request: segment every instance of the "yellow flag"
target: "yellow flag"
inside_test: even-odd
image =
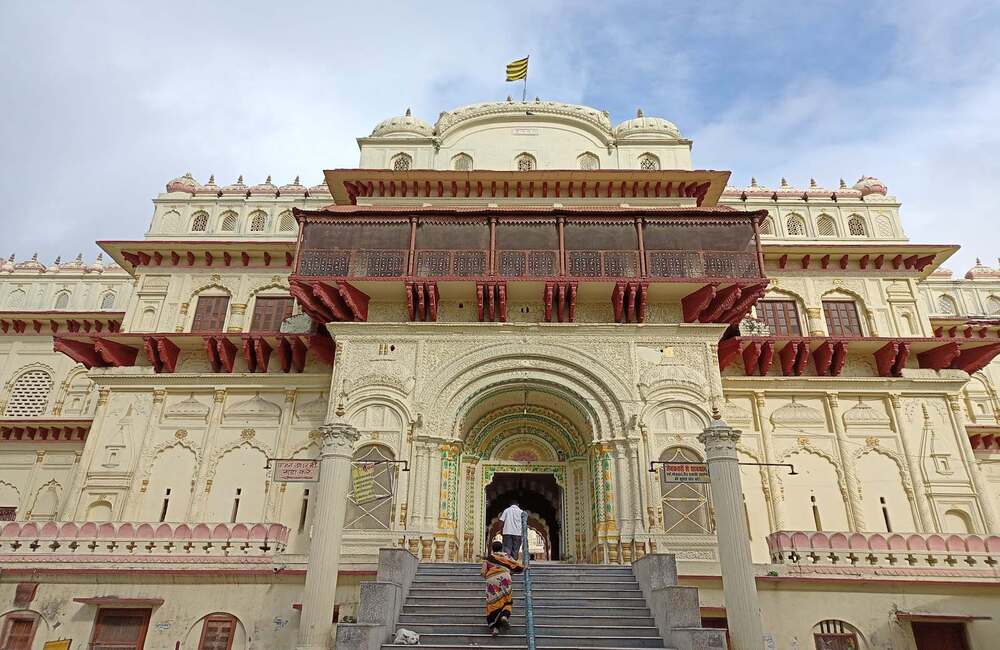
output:
[[[514,61],[510,63],[506,66],[506,82],[515,81],[525,79],[527,75],[528,65],[528,57]]]

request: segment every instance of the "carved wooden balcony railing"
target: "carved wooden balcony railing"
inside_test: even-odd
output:
[[[637,251],[619,250],[567,250],[567,275],[578,277],[636,277],[640,276],[639,256]]]
[[[497,250],[496,275],[510,278],[521,277],[556,277],[560,274],[559,261],[559,250]]]
[[[751,252],[658,250],[646,250],[647,267],[647,276],[653,278],[689,278],[712,277],[759,278],[760,274],[756,253]]]
[[[415,275],[421,277],[480,277],[489,274],[488,261],[488,252],[484,250],[417,250]]]
[[[406,276],[409,250],[347,250],[325,249],[323,250],[305,250],[301,252],[300,273],[307,276],[356,277],[399,277]]]

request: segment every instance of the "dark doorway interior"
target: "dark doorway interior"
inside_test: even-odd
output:
[[[562,491],[552,474],[518,473],[497,473],[490,484],[486,488],[486,501],[487,543],[492,538],[491,533],[496,533],[499,514],[516,500],[521,508],[529,512],[529,525],[545,537],[547,536],[548,560],[560,560]],[[535,515],[540,521],[531,521]]]
[[[912,622],[912,628],[916,644],[918,650],[968,650],[965,623],[941,622]]]

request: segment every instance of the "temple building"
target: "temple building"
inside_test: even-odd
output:
[[[642,114],[614,125],[607,111],[538,99],[474,104],[443,112],[433,125],[407,113],[383,121],[359,141],[358,168],[326,170],[323,184],[220,184],[181,175],[154,198],[150,225],[143,240],[101,239],[98,261],[0,260],[0,648],[41,649],[48,640],[73,639],[73,648],[230,650],[329,647],[365,622],[363,582],[382,580],[387,548],[442,572],[477,562],[500,530],[498,514],[514,500],[529,513],[531,560],[547,565],[626,568],[663,553],[675,557],[677,586],[697,588],[696,626],[727,627],[714,484],[676,480],[669,467],[704,467],[703,431],[721,421],[736,430],[742,506],[766,649],[992,648],[1000,632],[1000,431],[1000,270],[979,263],[961,279],[942,267],[958,244],[911,242],[904,231],[900,201],[874,176],[849,183],[732,187],[728,171],[702,170],[692,163],[692,144],[671,121]],[[722,647],[683,644],[665,633],[658,647]],[[591,639],[585,647],[640,647]]]

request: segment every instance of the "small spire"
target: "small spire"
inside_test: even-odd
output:
[[[208,181],[207,185],[215,185],[215,179],[214,174],[210,174],[210,177]]]
[[[982,264],[981,259],[977,257],[976,260],[976,265],[978,266],[982,266]]]
[[[781,177],[780,182],[780,187],[785,188],[789,187],[789,186],[785,177]]]
[[[537,96],[536,96],[534,101],[536,102],[534,103],[540,103],[540,98]]]
[[[8,259],[9,262],[14,262],[15,260],[15,254],[11,254]]]
[[[74,261],[77,263],[81,263],[83,259],[83,253],[79,253],[76,257]]]
[[[266,179],[264,183],[268,185],[272,184],[272,176],[269,174]]]
[[[758,185],[757,181],[755,177],[751,177],[751,187],[758,187]]]
[[[292,184],[297,186],[300,185],[300,178],[297,174]]]
[[[508,103],[512,103],[513,102],[512,97],[511,95],[508,95],[506,99],[506,100]]]
[[[99,252],[97,257],[96,260],[99,261],[103,261],[103,252]]]
[[[817,186],[817,184],[815,178],[810,178],[810,187],[812,188],[816,188]]]
[[[31,261],[36,262],[37,262],[38,257],[38,253],[36,251],[32,256]]]
[[[57,266],[61,264],[61,255],[60,255],[56,257],[53,264]]]
[[[237,182],[238,185],[243,185],[244,183],[243,175],[241,173],[238,177]]]
[[[638,118],[644,117],[644,114],[642,109],[637,107],[636,116]]]
[[[412,117],[411,107],[408,107],[407,108],[404,115],[406,116],[404,117]]]
[[[839,182],[839,185],[840,189],[847,189],[847,185],[844,179],[842,177]]]
[[[718,406],[713,406],[712,411],[712,420],[718,421],[722,419],[721,411]]]

